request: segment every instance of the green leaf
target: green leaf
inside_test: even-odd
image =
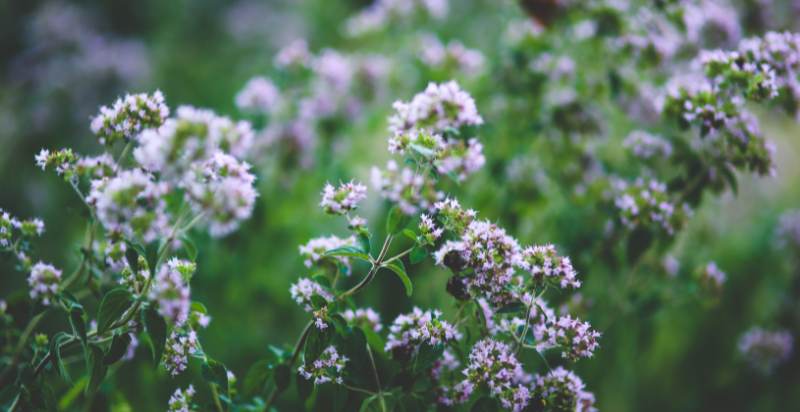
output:
[[[369,255],[371,250],[370,237],[370,232],[366,229],[362,228],[362,229],[358,231],[358,240],[361,248],[363,252]]]
[[[482,397],[475,402],[470,410],[472,412],[493,412],[498,410],[497,403],[492,399],[488,397]]]
[[[86,331],[85,312],[82,306],[77,304],[72,304],[69,311],[69,321],[72,329],[75,334],[80,338],[82,342],[86,341],[87,332]]]
[[[219,386],[224,394],[228,394],[229,386],[227,371],[223,364],[215,360],[209,358],[203,365],[202,370],[203,377],[209,382],[213,383]]]
[[[389,398],[385,393],[382,397],[376,394],[369,397],[364,400],[359,408],[359,412],[388,412],[394,410],[394,406],[392,401],[390,396]],[[424,408],[419,410],[426,410]]]
[[[97,317],[97,330],[98,336],[102,334],[116,321],[120,319],[133,302],[133,296],[126,288],[120,287],[112,290],[105,294],[100,304]]]
[[[416,233],[412,230],[408,228],[406,228],[402,230],[402,234],[411,240],[411,241],[416,242],[417,238],[417,237]]]
[[[193,262],[196,261],[198,254],[198,250],[196,245],[194,241],[189,236],[183,235],[181,238],[181,244],[186,253],[188,259]]]
[[[277,389],[281,392],[285,390],[289,387],[291,378],[291,370],[288,365],[284,364],[280,364],[275,367],[274,372],[274,376]]]
[[[357,258],[369,262],[371,261],[370,256],[365,253],[360,249],[354,246],[345,246],[343,247],[337,248],[329,250],[324,254],[325,257],[344,256]]]
[[[89,360],[89,383],[84,390],[87,395],[95,392],[105,377],[107,371],[107,367],[104,362],[104,353],[100,347],[96,345],[90,345],[91,354]]]
[[[399,232],[407,225],[409,221],[409,217],[402,212],[397,206],[393,206],[389,212],[387,219],[386,226],[386,230],[387,234],[395,234]]]
[[[155,363],[159,363],[164,350],[167,336],[167,326],[166,322],[163,318],[153,306],[150,306],[142,312],[142,321],[145,331],[148,335],[149,339],[152,356]]]
[[[125,354],[128,348],[131,341],[131,336],[127,333],[123,333],[114,336],[112,343],[107,352],[105,353],[104,360],[105,365],[110,365],[116,362],[122,358]]]
[[[304,351],[304,356],[307,361],[313,361],[318,359],[321,354],[330,344],[333,332],[328,328],[321,330],[316,328],[312,328],[306,341]]]
[[[71,378],[62,360],[60,350],[63,343],[71,338],[71,336],[64,332],[59,332],[51,339],[50,343],[51,361],[54,367],[58,372],[60,377],[70,383]]]
[[[427,255],[427,251],[422,247],[416,246],[411,250],[409,257],[409,261],[413,264],[417,264],[421,262],[425,259]]]
[[[389,269],[397,275],[400,279],[405,287],[406,295],[410,297],[413,292],[413,285],[405,270],[404,266],[399,259],[384,265],[384,267]]]
[[[253,364],[246,373],[243,385],[243,395],[246,397],[250,397],[262,393],[269,379],[272,375],[273,369],[272,361],[264,359],[265,360],[260,360]]]
[[[416,373],[428,371],[434,362],[440,359],[444,350],[444,345],[431,346],[426,344],[421,346],[415,357],[413,369]]]

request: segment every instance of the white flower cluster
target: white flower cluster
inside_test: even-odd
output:
[[[236,104],[240,109],[259,113],[270,113],[276,111],[281,98],[280,92],[273,82],[266,78],[259,76],[249,80],[241,91],[236,96],[235,100]]]
[[[595,398],[592,393],[585,390],[585,385],[581,379],[573,373],[560,366],[543,375],[536,375],[534,379],[533,398],[543,410],[552,412],[561,411],[590,412],[596,412],[597,410],[594,406],[595,402]]]
[[[32,266],[28,280],[30,291],[29,293],[31,298],[40,302],[46,306],[53,304],[59,287],[62,276],[62,271],[49,264],[38,262]]]
[[[191,303],[189,282],[196,269],[195,263],[175,258],[171,258],[167,263],[159,268],[149,293],[149,298],[157,303],[159,312],[162,316],[174,325],[183,325],[187,320],[189,315]]]
[[[635,130],[628,135],[623,142],[623,146],[631,151],[635,156],[643,159],[660,158],[668,158],[672,153],[673,149],[671,144],[662,137],[640,130]]]
[[[433,187],[433,183],[423,175],[418,173],[407,167],[400,168],[394,160],[389,160],[384,171],[374,166],[371,171],[371,179],[373,187],[380,192],[381,196],[396,204],[403,213],[411,215],[421,210],[428,209],[437,199],[439,195]]]
[[[192,403],[192,399],[195,394],[195,388],[190,384],[185,390],[177,389],[175,391],[170,397],[168,401],[168,412],[190,412],[194,410]]]
[[[621,223],[630,230],[642,227],[660,230],[671,236],[682,227],[690,213],[689,206],[685,203],[680,206],[676,205],[670,197],[665,184],[654,180],[646,181],[640,177],[632,185],[620,180],[615,183],[617,194],[614,203],[618,210]]]
[[[548,346],[562,348],[562,357],[569,360],[574,361],[580,358],[588,358],[593,356],[594,352],[599,346],[597,341],[600,336],[600,333],[592,329],[590,324],[571,317],[569,314],[556,319],[554,322],[548,322],[537,324],[534,328],[534,334],[538,341]]]
[[[434,346],[462,338],[460,334],[453,325],[441,319],[442,314],[439,310],[429,311],[423,311],[416,306],[410,314],[400,314],[389,328],[390,332],[385,347],[386,352],[391,351],[397,357],[404,357],[414,355],[422,344]]]
[[[298,304],[302,306],[304,310],[308,312],[312,311],[314,307],[312,298],[316,296],[321,298],[326,302],[331,302],[333,299],[333,295],[317,283],[307,278],[301,278],[295,283],[291,285],[290,290],[291,297]]]
[[[392,153],[417,157],[432,165],[439,174],[448,175],[460,182],[465,180],[468,176],[480,169],[485,163],[485,158],[482,151],[484,146],[475,138],[471,138],[466,141],[454,138],[444,138],[437,134],[433,134],[419,130],[413,130],[406,133],[393,135],[389,140],[389,151]]]
[[[766,374],[770,373],[779,365],[787,360],[791,355],[793,348],[794,340],[790,332],[785,330],[768,331],[759,327],[754,327],[747,331],[740,339],[738,345],[739,351],[746,361],[754,368]]]
[[[383,327],[381,323],[380,314],[371,308],[359,308],[355,310],[348,309],[342,312],[342,316],[348,323],[365,327],[372,330],[377,333],[381,331]]]
[[[169,186],[165,183],[157,181],[149,174],[139,169],[120,171],[117,175],[111,178],[96,179],[91,182],[91,190],[85,201],[95,208],[99,220],[108,231],[121,233],[128,238],[135,239],[140,239],[148,243],[167,235],[169,231],[169,218],[166,208],[165,196],[169,191]]]
[[[354,236],[343,238],[332,235],[325,237],[320,237],[309,240],[306,244],[299,246],[299,254],[303,257],[305,267],[310,268],[315,265],[320,264],[329,259],[333,260],[340,263],[349,269],[350,265],[350,261],[348,257],[344,256],[324,257],[325,253],[331,250],[348,246],[356,246],[357,242]]]
[[[334,346],[329,346],[320,354],[319,358],[309,364],[307,359],[306,363],[298,368],[298,374],[308,380],[313,380],[315,385],[331,382],[339,384],[343,384],[343,370],[346,364],[349,360],[346,356],[340,355]]]
[[[163,364],[171,376],[175,376],[187,369],[189,357],[199,350],[199,344],[195,330],[187,329],[189,330],[173,330],[166,342],[163,357]]]
[[[577,278],[577,273],[573,267],[569,258],[557,255],[554,245],[549,245],[527,247],[521,252],[522,258],[522,267],[530,272],[535,282],[542,284],[545,283],[552,283],[563,289],[570,288],[579,288],[582,284]]]
[[[290,286],[290,292],[292,299],[302,307],[307,312],[311,312],[315,320],[315,324],[318,329],[322,330],[327,328],[327,304],[334,300],[334,296],[327,290],[317,283],[307,278],[302,278]]]
[[[164,101],[164,96],[159,90],[151,95],[143,94],[127,95],[116,100],[111,107],[102,106],[98,115],[91,120],[91,130],[98,137],[101,144],[111,144],[123,139],[129,139],[145,129],[160,127],[169,115],[169,110]]]
[[[458,129],[464,126],[477,126],[483,124],[483,119],[478,112],[474,99],[453,80],[443,84],[429,83],[427,87],[423,92],[418,94],[409,102],[396,101],[393,105],[395,113],[389,120],[391,134],[394,135],[406,133],[415,129],[426,129],[436,131],[444,131],[452,129]]]
[[[346,32],[351,36],[359,36],[364,34],[381,30],[393,19],[406,18],[416,11],[420,10],[437,19],[441,19],[445,17],[448,11],[448,0],[375,0],[375,2],[354,16],[348,19],[346,23]]]
[[[463,371],[465,378],[439,399],[440,403],[448,405],[466,402],[475,389],[484,385],[488,390],[491,396],[499,400],[504,409],[517,412],[522,411],[528,404],[530,397],[529,389],[524,385],[527,376],[511,348],[505,343],[488,338],[476,343],[470,352],[468,365]]]
[[[360,183],[351,181],[347,183],[343,183],[336,187],[329,183],[325,185],[322,194],[322,199],[320,205],[326,213],[331,214],[340,215],[345,214],[356,209],[361,201],[366,198],[367,190],[366,186]]]
[[[418,226],[420,234],[419,236],[422,240],[424,244],[429,245],[434,245],[436,241],[441,237],[444,232],[443,228],[437,226],[436,224],[430,216],[426,214],[420,214],[420,222]]]
[[[0,208],[0,248],[11,248],[15,241],[15,233],[17,237],[29,238],[36,236],[40,236],[44,233],[45,227],[44,223],[41,219],[37,218],[21,220],[13,216],[8,212]]]
[[[204,162],[195,164],[191,173],[183,180],[182,184],[186,191],[186,195],[195,213],[203,213],[208,220],[209,233],[213,236],[225,236],[236,230],[242,222],[251,216],[258,194],[254,188],[255,176],[249,172],[250,165],[222,152],[217,152]]]
[[[454,70],[469,75],[477,75],[484,69],[485,59],[481,52],[477,50],[467,48],[460,41],[452,41],[444,45],[436,36],[429,34],[424,34],[420,40],[420,49],[417,55],[423,64],[433,69],[440,70]]]
[[[179,106],[176,112],[176,117],[168,119],[161,128],[146,130],[138,136],[139,147],[134,150],[134,157],[147,171],[156,172],[169,179],[179,179],[185,171],[190,169],[193,162],[211,158],[215,153],[222,151],[238,158],[244,158],[253,144],[254,134],[249,123],[243,121],[235,122],[226,117],[218,116],[212,110],[194,108],[190,106]]]

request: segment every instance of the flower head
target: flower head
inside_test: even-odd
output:
[[[738,345],[739,351],[744,358],[752,367],[761,371],[766,374],[770,373],[780,364],[784,362],[791,356],[794,340],[791,334],[785,330],[768,331],[759,327],[754,327],[746,332],[740,339]]]
[[[334,346],[329,346],[320,354],[319,358],[311,362],[307,359],[305,364],[301,365],[298,369],[298,373],[304,378],[308,380],[313,380],[315,385],[331,382],[339,384],[343,383],[343,374],[344,368],[349,359],[345,356],[340,355]]]
[[[341,215],[356,209],[358,205],[366,196],[367,188],[362,183],[352,182],[343,183],[336,187],[330,184],[326,184],[322,193],[322,199],[320,205],[326,213]]]
[[[151,95],[143,94],[127,95],[116,100],[111,107],[102,106],[98,115],[91,120],[91,130],[98,137],[101,144],[111,144],[123,139],[129,139],[145,129],[160,127],[169,115],[169,110],[164,101],[164,96],[159,90]]]
[[[411,313],[398,316],[390,327],[390,331],[385,348],[387,352],[392,350],[395,356],[403,357],[415,354],[421,345],[435,346],[453,340],[460,339],[461,335],[450,323],[441,319],[441,311],[424,311],[415,307]]]
[[[154,280],[154,283],[149,293],[149,298],[157,303],[159,312],[163,317],[175,325],[181,325],[185,323],[188,318],[191,303],[189,282],[196,268],[194,263],[176,258],[172,258],[165,264],[161,265]]]
[[[56,296],[60,283],[62,275],[62,271],[49,264],[44,263],[40,261],[33,265],[28,278],[28,282],[30,289],[29,293],[31,298],[40,302],[46,306],[51,305]]]

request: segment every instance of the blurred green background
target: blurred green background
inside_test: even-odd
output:
[[[344,227],[322,214],[317,205],[323,183],[355,178],[368,182],[370,166],[386,163],[386,119],[394,99],[407,100],[431,79],[415,69],[409,48],[417,27],[399,27],[366,40],[349,39],[342,34],[343,21],[370,2],[366,0],[244,1],[89,1],[55,2],[0,0],[0,206],[20,217],[41,216],[49,228],[35,246],[38,256],[66,268],[75,263],[75,246],[83,233],[81,204],[61,180],[36,168],[33,158],[40,148],[71,147],[85,154],[100,150],[88,129],[89,116],[121,94],[161,89],[173,110],[179,103],[211,108],[222,114],[239,117],[233,98],[251,76],[273,74],[272,57],[279,48],[294,38],[305,37],[313,51],[329,47],[351,52],[368,51],[394,55],[400,65],[391,88],[395,94],[373,102],[356,120],[342,125],[336,134],[337,144],[323,145],[313,168],[291,169],[269,157],[256,162],[260,197],[253,218],[231,236],[215,242],[199,233],[198,273],[192,281],[193,298],[206,304],[214,321],[200,335],[205,349],[240,376],[272,345],[291,344],[308,317],[289,299],[288,286],[305,272],[296,247],[313,237],[344,232]],[[739,193],[707,198],[671,250],[681,263],[680,277],[688,277],[693,268],[714,259],[730,278],[717,302],[685,300],[665,287],[653,304],[619,305],[614,297],[625,275],[605,265],[596,266],[581,248],[602,226],[592,203],[580,203],[556,189],[527,191],[508,182],[505,167],[521,147],[546,150],[553,145],[537,144],[542,134],[530,127],[523,113],[506,113],[494,107],[499,73],[460,82],[473,95],[487,123],[480,131],[488,166],[452,192],[486,217],[502,224],[523,243],[553,242],[572,256],[585,283],[583,316],[604,334],[596,358],[579,362],[576,368],[604,411],[800,411],[800,356],[795,355],[768,378],[749,369],[738,357],[736,346],[739,336],[753,325],[782,326],[796,334],[800,327],[800,274],[797,257],[776,245],[774,232],[780,213],[800,206],[800,129],[789,119],[763,114],[765,133],[777,143],[777,178],[741,176]],[[449,18],[417,25],[445,39],[456,39],[483,52],[490,63],[501,58],[497,45],[511,20],[524,17],[512,1],[452,0]],[[413,301],[397,293],[401,285],[394,277],[381,277],[360,302],[379,311],[385,323],[414,305],[451,311],[452,299],[443,291],[448,275],[441,269],[426,263],[410,271],[416,286]],[[132,362],[119,369],[107,384],[119,390],[106,403],[117,410],[162,410],[171,392],[199,375],[198,368],[174,381],[145,362]],[[0,259],[1,297],[26,290],[25,275],[14,271],[11,258]],[[669,283],[652,261],[637,272],[645,283]],[[85,51],[70,43],[71,34],[97,37],[97,50]],[[373,195],[364,213],[374,217],[385,206]],[[604,136],[608,152],[620,152],[621,136]],[[293,408],[291,393],[277,404]]]

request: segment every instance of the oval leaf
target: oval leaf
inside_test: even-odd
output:
[[[389,263],[384,266],[394,272],[402,282],[405,288],[406,294],[409,298],[413,292],[413,285],[405,270],[404,266],[400,260],[396,260]]]
[[[154,362],[158,364],[161,358],[164,348],[167,336],[167,327],[166,322],[154,307],[150,306],[146,310],[142,311],[142,321],[146,332],[149,338],[150,346]]]
[[[105,294],[102,300],[98,311],[97,322],[97,333],[102,334],[116,321],[122,317],[126,310],[130,307],[133,302],[133,296],[126,288],[115,288]]]

